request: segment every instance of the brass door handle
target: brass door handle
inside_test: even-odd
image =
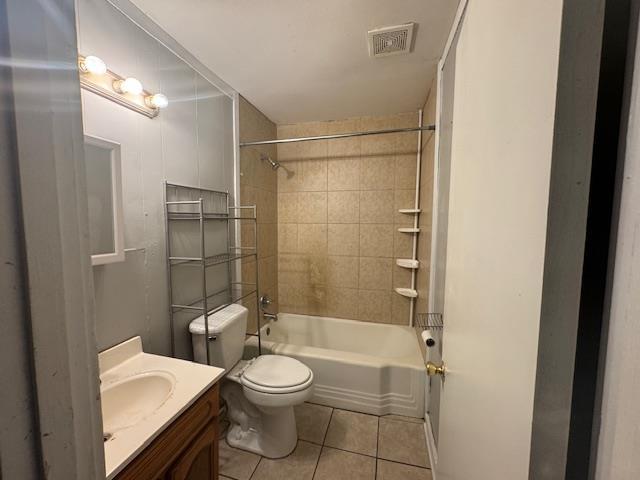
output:
[[[439,375],[443,377],[445,376],[445,366],[443,362],[439,365],[438,365],[430,361],[426,364],[427,376],[432,376]]]

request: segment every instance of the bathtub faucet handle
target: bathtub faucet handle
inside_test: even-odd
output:
[[[272,302],[272,300],[266,295],[264,295],[260,297],[260,303],[262,310],[265,307],[269,306]]]

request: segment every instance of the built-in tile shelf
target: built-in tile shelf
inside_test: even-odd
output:
[[[420,228],[416,228],[405,227],[401,228],[398,228],[398,232],[405,233],[418,233],[420,232]]]
[[[421,212],[421,209],[399,209],[399,213],[406,214],[417,214]]]
[[[414,289],[406,288],[395,288],[396,293],[409,298],[415,298],[418,296],[418,292]]]
[[[396,259],[396,264],[401,267],[409,269],[417,269],[419,266],[419,261],[414,259]]]

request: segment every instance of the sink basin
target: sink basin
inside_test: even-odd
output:
[[[130,376],[116,382],[103,386],[101,391],[102,401],[103,431],[107,434],[112,434],[116,431],[136,424],[153,413],[161,407],[172,394],[175,384],[175,377],[168,372],[158,371],[151,371]]]

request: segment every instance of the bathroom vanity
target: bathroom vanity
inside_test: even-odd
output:
[[[217,478],[218,462],[218,437],[219,381],[224,373],[224,369],[143,352],[140,337],[135,337],[99,354],[106,476],[107,480],[213,480]]]
[[[138,480],[142,479],[157,480],[210,480],[218,478],[218,408],[219,402],[218,383],[206,392],[185,412],[164,431],[119,474],[114,479],[119,480]]]

